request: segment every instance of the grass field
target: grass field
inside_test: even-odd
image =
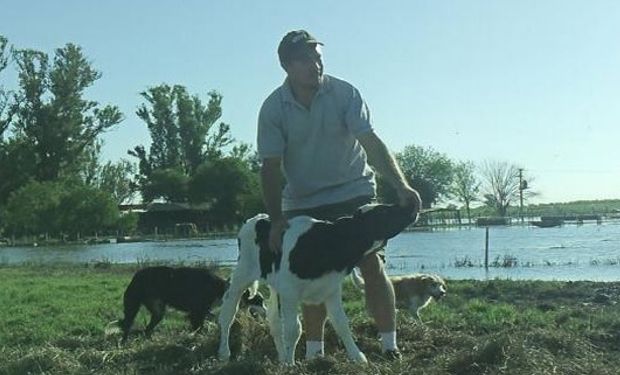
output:
[[[145,326],[148,316],[142,312],[136,321],[136,330],[127,346],[118,347],[118,335],[105,335],[106,323],[121,317],[123,292],[137,266],[116,266],[104,264],[96,266],[39,265],[0,267],[0,374],[262,374],[605,374],[618,374],[620,366],[620,283],[509,281],[448,281],[448,297],[422,312],[423,324],[404,312],[399,315],[398,333],[403,359],[397,363],[382,360],[376,331],[363,306],[363,297],[348,281],[345,287],[346,308],[359,346],[368,356],[370,363],[366,367],[350,363],[334,332],[329,328],[326,335],[326,357],[288,367],[279,365],[266,323],[241,314],[233,329],[232,347],[236,360],[223,364],[215,359],[217,347],[217,326],[210,321],[207,332],[192,336],[182,314],[170,310],[150,340],[138,333]],[[303,337],[298,349],[298,359],[303,357]]]

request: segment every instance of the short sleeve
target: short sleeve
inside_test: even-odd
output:
[[[269,101],[266,101],[261,108],[258,119],[257,142],[257,149],[259,157],[262,159],[273,157],[280,157],[283,155],[285,148],[285,140],[282,127],[281,117],[279,113]]]
[[[346,125],[349,130],[355,136],[365,133],[373,129],[371,121],[369,108],[357,89],[352,88],[352,95],[350,98],[346,111],[345,119]]]

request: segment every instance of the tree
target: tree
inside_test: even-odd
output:
[[[122,159],[115,163],[108,161],[101,169],[98,184],[98,188],[103,191],[109,193],[117,204],[121,204],[130,200],[134,195],[135,190],[131,180],[132,177],[135,173],[135,166],[129,160]]]
[[[14,235],[36,235],[46,233],[54,234],[60,232],[59,208],[62,197],[62,185],[54,182],[38,182],[34,181],[23,186],[11,194],[6,206],[4,219],[8,232]]]
[[[23,148],[23,142],[17,141],[5,140],[4,134],[10,125],[14,115],[15,109],[11,104],[11,92],[6,90],[4,86],[0,84],[0,207],[6,202],[10,193],[27,182],[32,172],[27,166],[34,164],[29,153]],[[0,34],[0,75],[2,75],[10,60],[10,50],[7,39]]]
[[[11,120],[11,116],[8,112],[9,100],[9,94],[4,87],[0,85],[0,146],[2,145],[3,135],[9,124]],[[0,75],[5,70],[8,65],[9,60],[8,43],[8,39],[1,35],[0,36]]]
[[[249,168],[252,172],[259,173],[261,166],[261,161],[259,156],[257,152],[252,149],[251,145],[246,143],[240,142],[233,147],[230,153],[230,156],[239,160],[247,164]]]
[[[471,222],[470,204],[473,202],[478,200],[480,189],[480,183],[475,176],[475,165],[471,162],[458,162],[453,169],[454,177],[450,190],[452,195],[460,201],[463,202],[466,208],[468,220]]]
[[[30,151],[29,144],[26,139],[12,139],[0,144],[0,206],[6,203],[9,198],[10,194],[30,181],[36,173],[35,167],[36,163],[36,156]]]
[[[152,142],[148,152],[142,144],[137,146],[128,153],[139,160],[139,173],[137,179],[144,196],[155,197],[165,195],[153,190],[158,185],[151,181],[157,170],[167,170],[168,175],[171,170],[180,171],[188,178],[194,175],[199,166],[208,161],[222,157],[224,148],[233,142],[230,133],[230,126],[224,123],[216,124],[222,113],[221,106],[222,96],[214,91],[208,92],[209,100],[206,106],[197,95],[190,96],[185,87],[179,85],[171,86],[164,84],[150,88],[141,94],[147,103],[140,106],[136,114],[146,123],[150,133]],[[169,190],[166,195],[171,196]]]
[[[190,183],[190,199],[195,202],[212,202],[211,211],[214,217],[218,219],[219,224],[236,223],[248,214],[243,210],[253,210],[250,197],[258,185],[257,176],[249,170],[248,165],[239,159],[231,157],[225,157],[209,161],[199,166]]]
[[[170,202],[188,202],[188,188],[189,178],[182,170],[173,168],[168,168],[166,169],[157,169],[153,171],[147,184],[141,188],[143,197],[147,202],[161,197]]]
[[[523,192],[525,199],[538,194],[525,186],[520,186],[519,173],[520,167],[506,162],[488,161],[484,163],[482,170],[484,196],[486,205],[494,209],[499,216],[506,216],[508,207],[514,202],[519,202],[520,188],[524,187]],[[534,180],[531,177],[527,179],[530,183]]]
[[[60,219],[60,227],[63,233],[68,234],[74,238],[79,238],[84,235],[93,235],[100,231],[112,229],[119,220],[119,212],[118,207],[112,196],[96,188],[85,185],[75,185],[70,188],[65,188],[64,194],[62,194],[58,210],[58,216]]]
[[[42,182],[32,181],[13,192],[7,203],[4,216],[8,232],[15,235],[30,235],[49,234],[55,236],[67,234],[77,237],[81,234],[93,234],[98,231],[114,228],[119,219],[119,212],[116,204],[110,195],[98,189],[83,184],[78,181],[52,182]]]
[[[409,184],[420,193],[424,209],[427,208],[441,200],[450,196],[450,192],[449,188],[452,181],[452,171],[453,165],[450,159],[445,155],[435,151],[431,147],[425,148],[413,145],[405,147],[403,151],[396,154],[396,158],[400,165]],[[395,201],[395,192],[386,186],[388,185],[380,177],[379,182],[379,194],[387,201]]]
[[[118,205],[130,199],[134,195],[135,189],[132,179],[136,172],[134,164],[125,159],[115,162],[109,161],[102,165],[100,159],[101,149],[103,142],[98,139],[93,146],[89,146],[83,156],[83,160],[80,164],[83,166],[81,171],[76,171],[75,174],[81,176],[81,182],[87,185],[98,189],[105,192],[111,196]]]
[[[121,121],[122,115],[116,106],[99,107],[98,103],[83,99],[84,91],[100,78],[101,74],[94,70],[83,54],[81,48],[71,43],[55,51],[53,65],[49,66],[48,57],[45,53],[33,50],[15,50],[12,56],[18,67],[19,90],[15,95],[16,100],[11,104],[10,110],[14,115],[9,124],[16,139],[35,156],[35,179],[39,181],[50,181],[73,174],[82,167],[81,163],[88,148],[93,146],[98,136]]]

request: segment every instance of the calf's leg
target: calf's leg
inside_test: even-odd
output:
[[[228,289],[224,295],[223,300],[218,319],[218,322],[220,330],[220,342],[218,352],[218,356],[220,360],[228,360],[230,357],[230,351],[229,342],[230,328],[237,312],[240,299],[245,291],[251,284],[254,280],[247,280],[242,275],[234,274]]]
[[[342,304],[341,289],[340,289],[326,300],[325,304],[330,321],[336,332],[342,341],[347,351],[349,358],[357,362],[367,363],[367,360],[365,356],[354,342],[350,328],[348,319],[344,311]]]
[[[299,319],[298,308],[299,302],[293,298],[284,298],[280,294],[280,317],[282,329],[282,343],[284,356],[283,357],[284,363],[292,365],[295,361],[295,352],[302,330],[301,323]]]
[[[275,346],[278,354],[278,358],[280,362],[285,362],[285,356],[282,339],[282,323],[280,314],[278,297],[277,293],[274,289],[270,287],[270,295],[268,300],[267,311],[267,318],[271,335],[274,341]]]

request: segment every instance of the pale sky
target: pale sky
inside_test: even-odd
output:
[[[399,152],[407,145],[429,146],[455,160],[482,162],[486,160],[513,162],[534,178],[531,187],[542,194],[532,202],[557,202],[584,199],[620,198],[620,159],[616,156],[620,137],[620,0],[508,0],[310,1],[164,1],[146,0],[68,1],[0,0],[0,31],[16,48],[34,48],[50,53],[69,42],[80,45],[102,77],[87,93],[88,99],[119,106],[126,119],[104,137],[104,158],[112,161],[128,157],[126,151],[139,144],[151,144],[145,124],[134,114],[142,100],[138,93],[160,83],[185,85],[191,93],[204,97],[213,88],[223,94],[223,121],[231,125],[234,138],[255,145],[257,111],[265,97],[284,80],[284,73],[278,65],[276,50],[281,37],[289,30],[304,28],[324,43],[325,72],[347,80],[358,87],[370,107],[375,129],[392,151]],[[4,74],[2,84],[9,88],[15,87],[14,75]]]

